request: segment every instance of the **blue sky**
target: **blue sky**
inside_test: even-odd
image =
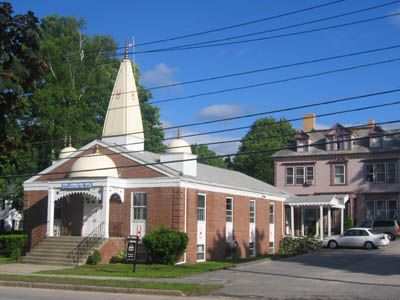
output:
[[[31,10],[40,18],[52,14],[81,17],[87,20],[86,34],[108,34],[122,44],[135,36],[136,44],[245,22],[329,2],[320,0],[240,1],[235,0],[171,1],[91,1],[17,0],[12,1],[15,11],[19,13]],[[137,54],[136,60],[141,69],[143,83],[149,87],[268,67],[400,44],[400,16],[378,21],[325,31],[237,45],[157,53]],[[346,72],[226,93],[172,102],[160,103],[161,118],[166,125],[177,125],[204,120],[265,111],[326,100],[392,89],[400,87],[398,71],[400,63],[396,62]],[[400,48],[393,50],[297,67],[265,72],[154,91],[154,101],[160,100],[304,75],[394,58],[400,57]],[[347,0],[337,4],[311,11],[228,30],[167,43],[137,47],[137,50],[145,50],[227,37],[285,26],[330,16],[385,3],[391,1],[363,0]],[[371,118],[379,122],[399,119],[400,105],[316,119],[319,127],[328,127],[337,122],[345,124],[364,124]],[[399,100],[399,93],[339,104],[275,114],[274,117],[297,118],[304,113],[324,113],[394,101]],[[333,25],[400,12],[400,2],[382,8],[316,24],[259,35],[261,37]],[[254,118],[239,120],[183,129],[183,134],[187,134],[250,125],[254,122]],[[207,135],[188,140],[199,143],[240,138],[247,132],[242,130],[215,135]],[[231,153],[236,151],[237,143],[211,147],[219,153]],[[301,128],[301,122],[292,122],[296,128]],[[171,136],[172,132],[166,132],[166,136]]]

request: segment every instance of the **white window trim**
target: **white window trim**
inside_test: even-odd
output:
[[[132,192],[131,193],[131,199],[130,218],[130,225],[129,223],[130,229],[130,235],[133,235],[133,228],[132,223],[133,225],[134,221],[140,222],[140,221],[144,222],[146,226],[146,230],[147,230],[147,226],[148,210],[148,200],[146,195],[146,220],[135,220],[134,217],[134,194],[141,193],[149,194],[147,192],[141,191],[134,191]]]
[[[333,184],[336,185],[346,185],[346,164],[334,164],[333,167]],[[337,166],[342,166],[343,168],[343,179],[343,183],[337,183],[336,180],[336,167],[339,167]],[[342,174],[338,174],[338,175],[342,175]]]
[[[233,214],[234,208],[234,202],[233,197],[226,197],[225,202],[225,211],[227,211],[226,206],[226,202],[229,198],[231,201],[231,210],[232,214],[231,216],[231,220],[230,222],[226,221],[226,217],[225,219],[226,223],[233,223],[234,219],[234,212]]]
[[[197,245],[201,245],[196,242],[196,261],[199,262],[204,262],[206,261],[207,237],[207,194],[205,193],[197,193],[198,196],[204,196],[204,221],[201,221],[197,220],[197,223],[202,222],[206,223],[205,224],[205,228],[204,247],[204,258],[202,259],[197,259]],[[196,207],[198,210],[198,205],[196,202]],[[197,211],[196,209],[196,213],[198,213]]]
[[[364,167],[364,182],[368,184],[393,184],[397,184],[398,182],[398,166],[397,162],[393,161],[394,162],[376,162],[366,163]],[[384,174],[385,174],[385,178],[384,182],[377,182],[377,176],[376,165],[379,164],[383,164],[385,165],[385,169]],[[394,164],[395,166],[395,181],[390,183],[388,181],[388,165],[390,164]],[[366,180],[367,172],[367,167],[368,165],[372,165],[373,172],[372,170],[373,179],[372,181],[368,181]]]
[[[250,203],[249,210],[249,223],[254,224],[252,223],[256,224],[256,200],[252,199],[251,199],[249,203]],[[250,221],[251,215],[250,217],[251,209],[251,203],[254,203],[254,222],[252,222]]]
[[[313,171],[312,172],[313,178],[311,181],[314,183],[310,185],[315,185],[315,166],[313,165],[295,165],[291,166],[286,166],[285,169],[285,185],[290,186],[302,186],[310,180],[307,180],[307,168],[311,167]],[[298,184],[297,181],[297,168],[303,168],[303,179],[304,183],[302,184]],[[287,183],[288,174],[287,171],[288,168],[292,168],[293,170],[293,179],[293,183],[291,184]]]

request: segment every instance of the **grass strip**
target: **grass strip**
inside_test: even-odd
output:
[[[183,283],[157,282],[124,281],[122,280],[99,280],[76,278],[49,277],[29,275],[6,275],[0,274],[0,280],[5,281],[12,281],[29,282],[44,283],[65,284],[83,286],[101,286],[105,287],[128,288],[153,289],[156,290],[176,290],[180,291],[186,295],[205,295],[214,290],[223,287],[220,285],[210,285]]]
[[[193,275],[205,272],[222,269],[235,266],[235,263],[229,262],[216,262],[212,261],[209,262],[193,264],[177,265],[163,265],[141,264],[137,264],[135,273],[132,272],[132,265],[119,263],[117,264],[87,265],[80,266],[76,268],[63,269],[59,270],[52,270],[37,272],[43,274],[72,275],[95,276],[120,277],[129,277],[136,278],[134,277],[147,278],[175,278],[185,276]]]
[[[15,263],[15,260],[12,259],[8,257],[1,255],[0,256],[0,265],[2,264]]]

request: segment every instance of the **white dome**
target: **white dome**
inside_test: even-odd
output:
[[[64,148],[60,151],[58,159],[64,159],[68,157],[72,154],[77,151],[77,149],[73,147],[69,146]]]
[[[167,153],[171,154],[172,153],[185,153],[190,154],[192,153],[190,145],[185,141],[181,139],[177,138],[179,139],[172,140],[168,146],[167,149]]]
[[[76,162],[72,165],[69,176],[70,178],[85,177],[119,177],[116,167],[113,161],[107,156],[100,153],[92,153],[79,158]],[[92,170],[93,169],[101,169],[99,170]],[[84,171],[86,170],[90,170],[92,171]]]

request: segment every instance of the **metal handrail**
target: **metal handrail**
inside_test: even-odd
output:
[[[74,264],[75,262],[78,266],[80,260],[83,255],[87,254],[87,252],[103,238],[103,234],[104,222],[100,224],[89,234],[70,252],[68,256],[69,258],[73,258]]]

